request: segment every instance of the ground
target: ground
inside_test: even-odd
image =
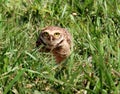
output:
[[[0,3],[0,94],[50,94],[70,94],[120,94],[120,33],[120,0],[58,0],[60,1],[52,0],[2,0]],[[72,54],[66,61],[59,65],[55,63],[54,57],[48,53],[39,53],[35,45],[38,35],[42,28],[47,26],[59,26],[65,28],[69,30],[73,37],[74,46],[72,50]]]

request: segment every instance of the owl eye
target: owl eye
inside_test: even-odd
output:
[[[43,35],[44,37],[48,37],[49,36],[48,32],[44,32]]]
[[[60,35],[60,33],[58,32],[56,33],[54,33],[54,37],[58,38]]]

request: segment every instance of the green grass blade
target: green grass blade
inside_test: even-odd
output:
[[[7,94],[16,82],[18,81],[25,71],[25,69],[21,69],[23,70],[19,70],[17,75],[15,77],[5,88],[4,94]]]

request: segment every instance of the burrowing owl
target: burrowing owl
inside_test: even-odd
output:
[[[72,39],[71,35],[66,29],[54,26],[50,26],[48,27],[43,29],[42,32],[41,31],[37,41],[36,42],[36,46],[39,47],[40,45],[44,45],[43,46],[40,50],[40,51],[47,52],[51,52],[55,57],[57,63],[59,63],[66,59],[70,54],[71,53]]]

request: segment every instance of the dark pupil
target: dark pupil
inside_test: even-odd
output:
[[[59,33],[55,33],[55,35],[59,35]]]
[[[44,36],[48,36],[48,33],[46,32],[45,31]]]

